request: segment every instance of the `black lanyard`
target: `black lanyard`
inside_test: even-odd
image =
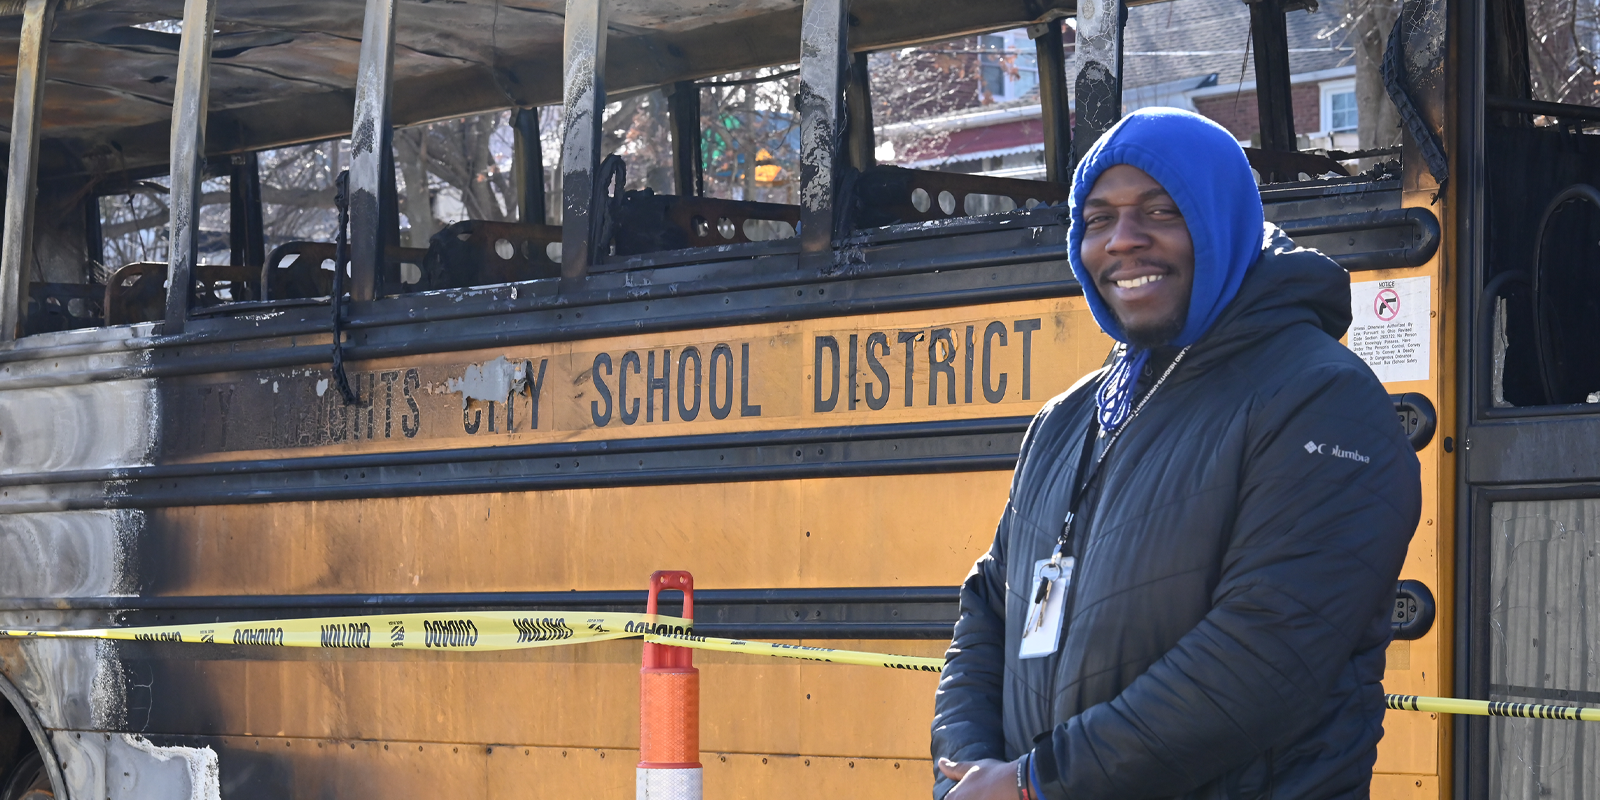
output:
[[[1097,476],[1104,459],[1094,459],[1094,453],[1100,431],[1097,415],[1092,411],[1080,453],[1079,463],[1069,501],[1069,507],[1065,517],[1055,550],[1052,555],[1052,563],[1058,563],[1070,542],[1074,522],[1091,480]]]
[[[1098,409],[1092,409],[1090,421],[1081,453],[1078,474],[1081,479],[1075,484],[1056,548],[1051,559],[1052,565],[1058,565],[1066,547],[1070,542],[1073,524],[1089,484],[1098,475],[1101,465],[1109,454],[1110,448],[1135,419],[1180,363],[1191,347],[1186,345],[1176,355],[1161,375],[1141,398],[1129,415],[1109,437],[1099,457],[1093,458],[1097,438],[1102,432],[1098,423]]]

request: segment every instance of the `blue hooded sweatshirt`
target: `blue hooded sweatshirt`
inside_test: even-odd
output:
[[[1095,319],[1103,331],[1120,342],[1129,342],[1080,257],[1084,231],[1083,204],[1101,174],[1114,165],[1127,164],[1144,171],[1167,190],[1185,219],[1192,239],[1195,263],[1192,291],[1185,325],[1169,345],[1183,348],[1201,339],[1236,294],[1249,268],[1255,263],[1265,244],[1265,220],[1259,192],[1242,148],[1228,131],[1203,116],[1173,108],[1146,108],[1127,115],[1095,144],[1075,170],[1070,204],[1069,261]],[[1150,353],[1126,347],[1103,383],[1099,395],[1101,427],[1112,431],[1127,420],[1134,381]]]

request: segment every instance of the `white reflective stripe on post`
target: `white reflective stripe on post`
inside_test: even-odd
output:
[[[387,211],[383,206],[384,169],[389,168],[390,160],[385,157],[392,142],[391,106],[396,6],[396,0],[367,0],[359,60],[353,121],[349,185],[350,221],[350,295],[353,301],[371,301],[381,292],[382,266],[385,252],[384,221]]]
[[[0,244],[0,342],[9,342],[21,333],[27,301],[29,276],[27,266],[32,260],[32,232],[34,215],[43,88],[45,83],[49,38],[59,0],[28,0],[24,6],[17,63],[4,217],[3,240]]]
[[[652,769],[638,768],[636,772],[636,800],[701,800],[703,791],[703,770],[699,768],[669,769]]]
[[[170,172],[169,265],[164,334],[182,333],[188,315],[198,254],[201,184],[203,179],[209,79],[209,65],[217,0],[186,0],[179,53],[171,131]]]

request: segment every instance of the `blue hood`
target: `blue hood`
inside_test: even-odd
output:
[[[1245,155],[1232,134],[1206,117],[1173,108],[1146,108],[1127,115],[1097,142],[1076,169],[1070,199],[1069,262],[1099,327],[1118,341],[1128,341],[1082,263],[1083,203],[1102,172],[1118,164],[1129,164],[1147,173],[1167,190],[1185,218],[1193,243],[1195,261],[1193,286],[1186,324],[1170,345],[1184,347],[1203,337],[1237,293],[1246,273],[1263,251],[1265,222],[1260,196]]]

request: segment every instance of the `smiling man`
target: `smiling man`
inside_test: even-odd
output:
[[[1072,194],[1071,265],[1098,325],[1119,343],[1112,362],[1046,405],[1029,429],[992,548],[975,565],[962,587],[960,615],[939,687],[934,718],[935,797],[950,800],[1084,800],[1150,798],[1365,798],[1383,728],[1382,678],[1395,580],[1420,514],[1420,470],[1379,380],[1338,341],[1350,323],[1349,275],[1329,258],[1296,245],[1265,219],[1245,155],[1228,132],[1194,113],[1150,108],[1130,115],[1104,136],[1077,168]]]

